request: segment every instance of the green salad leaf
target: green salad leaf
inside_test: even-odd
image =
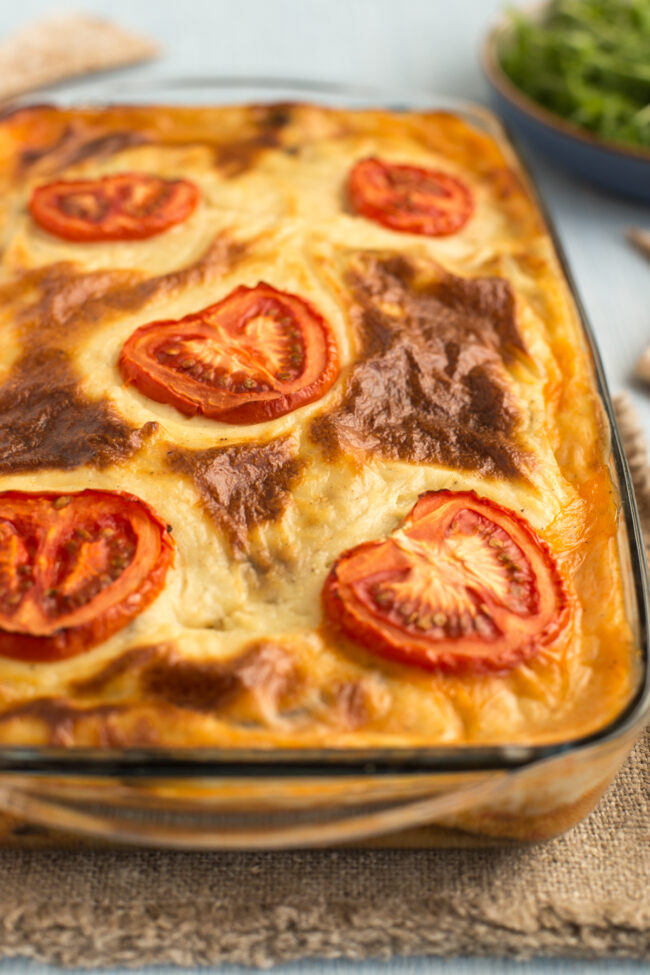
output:
[[[551,0],[540,19],[514,9],[509,15],[509,29],[499,54],[502,69],[514,84],[540,105],[605,139],[650,149],[650,0]]]

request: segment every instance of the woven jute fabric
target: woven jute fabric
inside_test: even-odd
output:
[[[14,98],[26,92],[76,76],[118,68],[156,57],[158,50],[152,42],[102,18],[80,14],[64,14],[39,21],[24,28],[0,44],[0,100]]]
[[[0,852],[0,958],[19,955],[67,966],[139,966],[150,963],[174,963],[189,966],[230,962],[261,966],[303,958],[387,958],[397,955],[473,955],[650,958],[650,734],[646,733],[593,813],[567,834],[539,846],[503,849],[356,849],[261,853],[185,853],[132,850],[24,850]],[[650,529],[650,483],[641,435],[628,403],[617,404],[643,516]]]

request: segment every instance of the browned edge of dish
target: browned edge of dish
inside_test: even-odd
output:
[[[505,745],[458,748],[434,746],[405,749],[286,749],[279,751],[209,748],[140,749],[126,750],[16,746],[0,747],[0,773],[48,777],[61,774],[123,776],[131,782],[151,778],[197,778],[216,775],[245,779],[260,775],[273,779],[291,775],[311,777],[329,776],[346,778],[361,773],[372,775],[416,775],[442,772],[487,771],[512,772],[571,751],[618,740],[633,727],[641,729],[640,719],[650,716],[650,665],[648,639],[650,615],[650,597],[640,525],[631,479],[595,339],[552,220],[532,177],[501,119],[483,105],[428,94],[431,110],[454,112],[476,127],[486,129],[517,168],[552,240],[567,288],[575,305],[595,376],[594,387],[607,418],[612,442],[612,466],[628,537],[628,548],[633,578],[629,583],[638,616],[631,624],[638,633],[642,665],[638,686],[623,709],[608,724],[589,735],[548,745]],[[295,82],[301,102],[309,92],[321,94],[327,90],[326,83]],[[121,103],[132,107],[156,107],[147,98],[137,102],[101,102],[107,107]],[[18,109],[43,107],[43,103],[28,100],[8,107],[8,114]],[[216,96],[235,79],[209,79]],[[238,86],[259,85],[261,79],[237,78]],[[332,102],[344,94],[344,86],[332,85]],[[58,107],[55,98],[46,105]],[[424,111],[423,106],[414,106],[413,111]],[[184,79],[190,85],[196,79]],[[177,105],[193,104],[189,100]]]

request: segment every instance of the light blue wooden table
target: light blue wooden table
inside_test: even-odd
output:
[[[103,13],[156,39],[166,51],[163,60],[131,70],[127,77],[134,82],[180,75],[249,75],[345,82],[401,92],[412,89],[485,102],[487,93],[478,66],[478,41],[503,5],[499,0],[219,0],[81,0],[60,4],[59,0],[2,0],[0,7],[0,40],[18,26],[65,7]],[[650,439],[650,396],[629,386],[636,356],[650,339],[650,264],[630,249],[623,236],[626,227],[636,225],[650,230],[650,208],[612,198],[584,186],[532,155],[531,165],[557,226],[598,340],[612,392],[629,389]],[[313,962],[281,966],[273,971],[280,975],[490,975],[638,975],[650,969],[641,963],[537,961],[527,963],[474,959],[397,959],[390,963]],[[53,969],[25,961],[0,963],[0,975],[52,975]],[[78,85],[80,98],[96,86]],[[230,966],[220,969],[224,975],[243,971]],[[104,975],[125,975],[121,970],[102,969]],[[179,969],[157,969],[155,975],[177,973]]]

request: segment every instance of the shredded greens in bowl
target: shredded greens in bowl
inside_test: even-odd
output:
[[[536,102],[573,123],[586,129],[607,140],[650,149],[650,0],[550,0],[540,15],[514,10],[509,13],[509,27],[499,51],[501,68],[514,84]]]

